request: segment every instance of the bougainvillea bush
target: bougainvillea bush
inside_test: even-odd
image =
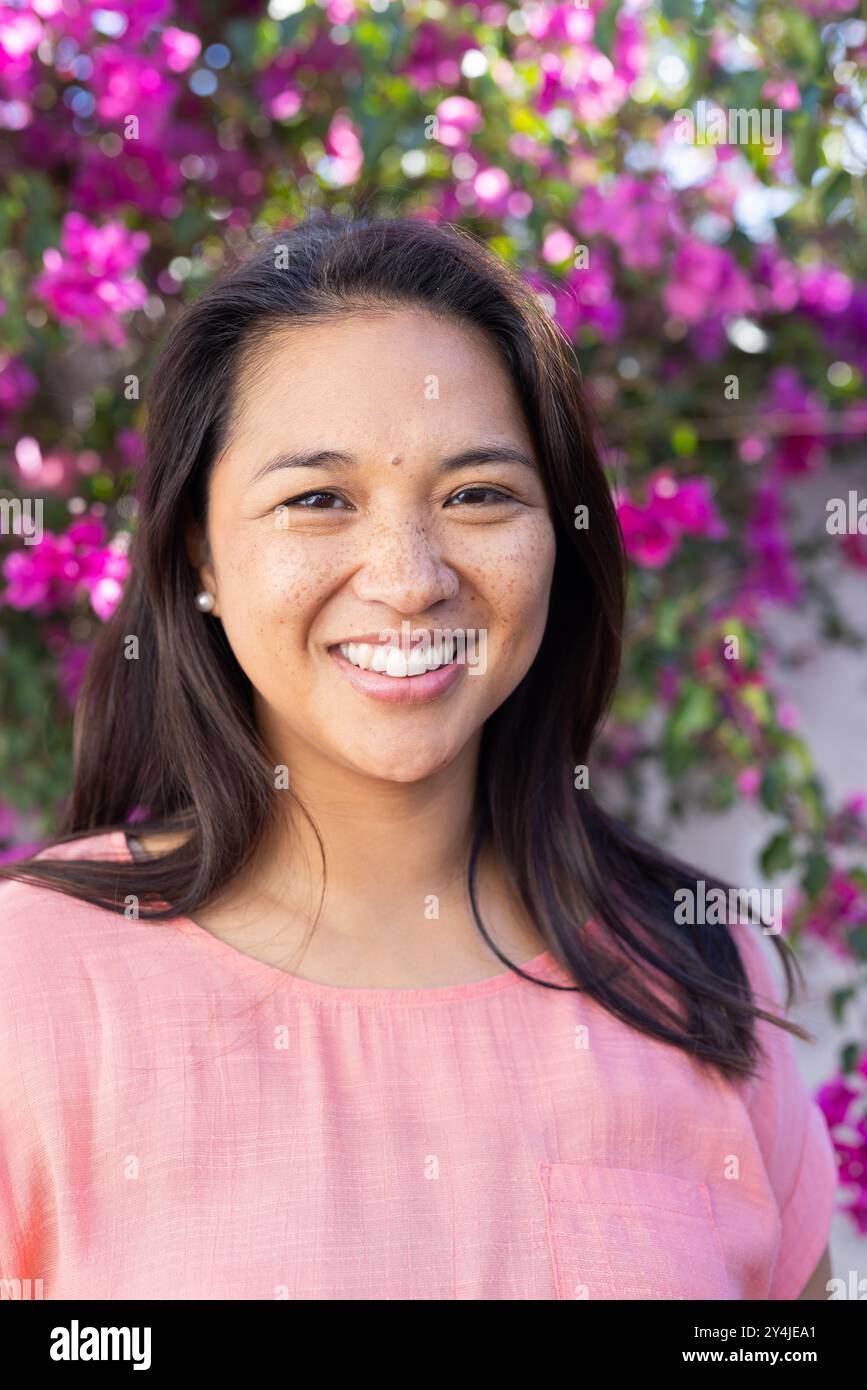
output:
[[[779,612],[813,612],[820,643],[860,643],[857,623],[834,595],[867,577],[865,470],[867,344],[865,24],[856,1],[590,0],[568,4],[446,0],[235,0],[24,0],[0,6],[0,407],[2,726],[0,733],[0,849],[7,860],[43,842],[57,825],[71,777],[71,710],[94,632],[113,610],[126,578],[150,367],[158,344],[179,308],[269,229],[292,225],[312,207],[368,209],[466,225],[522,272],[565,334],[592,392],[632,567],[628,660],[594,770],[614,791],[624,817],[639,819],[646,776],[663,777],[672,817],[757,802],[772,819],[757,865],[764,881],[795,877],[784,930],[796,942],[809,933],[849,964],[851,982],[828,1002],[852,1037],[820,1096],[839,1149],[844,1208],[867,1233],[867,1057],[852,1021],[863,1006],[867,935],[867,790],[834,804],[780,686]],[[824,500],[847,504],[834,524]],[[28,508],[42,500],[41,528]]]

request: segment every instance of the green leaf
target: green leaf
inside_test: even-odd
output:
[[[706,686],[691,681],[686,683],[677,701],[668,724],[668,736],[674,742],[681,742],[710,728],[715,720],[717,712],[717,703],[714,693]]]
[[[848,943],[853,952],[859,960],[867,961],[867,927],[863,926],[858,926],[847,931],[846,938]]]
[[[677,647],[678,643],[680,624],[680,614],[679,603],[675,600],[669,599],[663,601],[658,607],[656,633],[658,644],[663,648],[667,650]]]
[[[819,200],[823,221],[826,222],[836,207],[849,193],[851,185],[851,175],[845,170],[841,169],[836,171],[822,184]]]
[[[813,850],[808,853],[800,882],[802,890],[811,898],[815,898],[823,891],[830,877],[831,865],[828,857],[822,850]]]
[[[662,0],[662,13],[668,20],[691,20],[694,16],[694,6],[691,0]]]
[[[789,785],[789,778],[788,771],[784,763],[779,760],[771,763],[765,768],[760,785],[760,798],[763,805],[773,812],[778,812],[783,809],[785,795]]]
[[[760,855],[760,863],[763,871],[767,876],[772,878],[792,867],[795,862],[795,858],[791,835],[787,832],[781,832],[773,836]]]
[[[844,1013],[847,1006],[851,999],[855,997],[857,991],[854,986],[848,986],[832,992],[830,999],[830,1005],[832,1014],[837,1024],[842,1023]]]

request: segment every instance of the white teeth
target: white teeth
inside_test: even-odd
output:
[[[359,668],[385,674],[397,678],[419,675],[453,661],[455,643],[453,636],[446,639],[433,641],[425,651],[423,643],[412,649],[408,658],[398,646],[375,646],[365,643],[341,643],[339,649],[344,658]]]
[[[387,655],[385,669],[385,674],[395,677],[405,677],[408,673],[408,666],[407,659],[403,652],[397,648],[389,648]]]

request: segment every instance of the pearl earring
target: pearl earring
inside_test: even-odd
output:
[[[209,612],[213,610],[215,603],[215,596],[210,592],[203,589],[196,597],[196,604],[200,611],[205,612]]]

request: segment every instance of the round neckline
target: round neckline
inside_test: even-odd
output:
[[[379,1007],[417,1006],[473,999],[497,993],[521,983],[530,984],[510,968],[481,980],[452,985],[425,987],[349,987],[308,980],[245,953],[184,915],[161,920],[181,930],[187,938],[209,949],[212,953],[244,974],[270,979],[280,987],[319,1002],[335,1004],[362,1004]],[[547,975],[564,973],[550,950],[546,949],[529,960],[517,963],[522,971]],[[129,846],[125,830],[109,832],[109,842],[121,851],[122,857],[133,863],[139,862]]]

